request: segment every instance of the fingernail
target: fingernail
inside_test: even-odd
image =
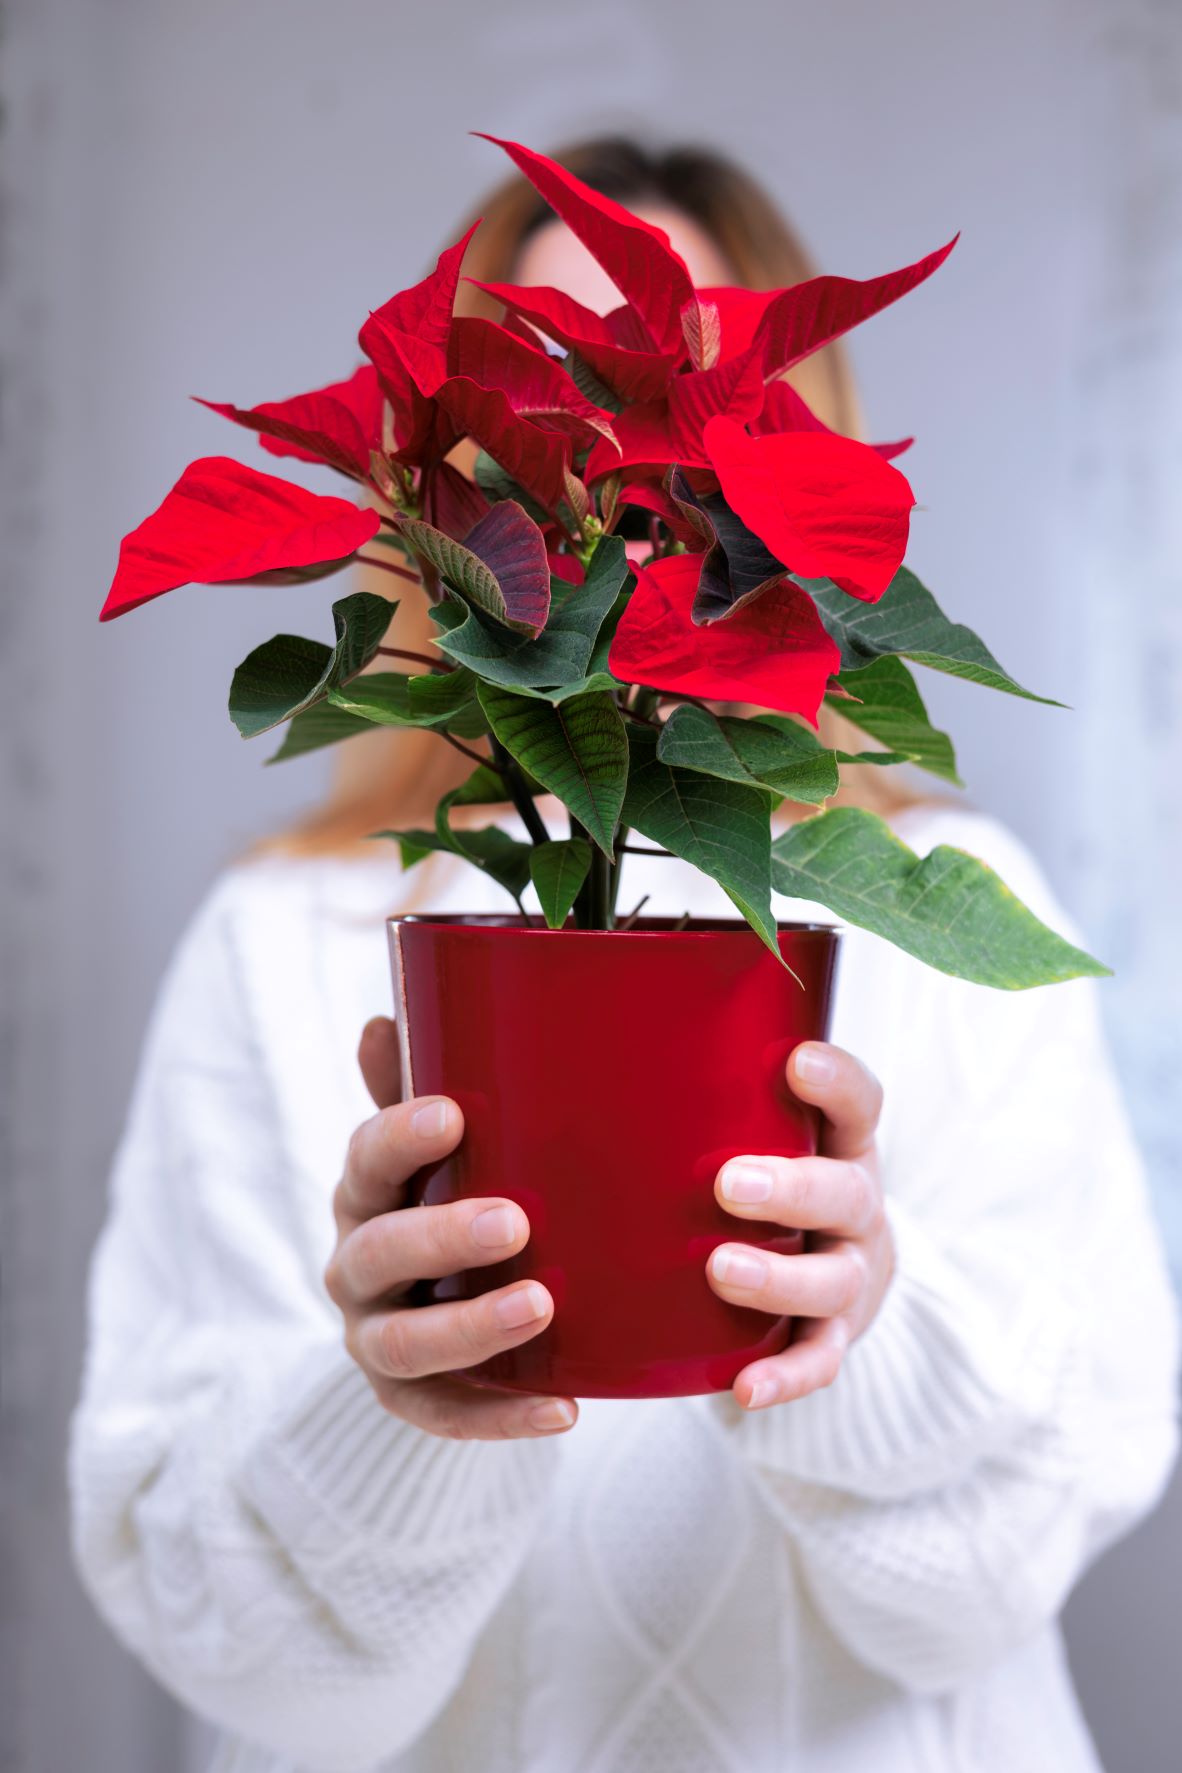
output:
[[[427,1139],[441,1136],[447,1132],[451,1117],[451,1108],[449,1103],[441,1098],[426,1103],[416,1109],[411,1116],[411,1127],[416,1136]]]
[[[575,1421],[575,1413],[570,1404],[558,1399],[547,1399],[536,1404],[529,1410],[527,1419],[530,1426],[536,1430],[545,1432],[568,1428]]]
[[[731,1162],[722,1169],[720,1180],[721,1192],[726,1199],[741,1203],[754,1203],[769,1200],[773,1190],[773,1180],[771,1172],[763,1166],[746,1162]]]
[[[479,1245],[490,1248],[510,1243],[514,1240],[517,1224],[516,1213],[510,1208],[504,1206],[482,1211],[471,1221],[470,1230],[474,1241]]]
[[[794,1057],[794,1067],[798,1076],[805,1081],[818,1084],[831,1081],[835,1074],[835,1064],[833,1058],[824,1048],[814,1044],[805,1044],[796,1049]]]
[[[763,1285],[767,1276],[767,1263],[752,1252],[736,1250],[733,1246],[717,1248],[712,1257],[712,1267],[715,1278],[732,1286],[749,1289],[757,1289]]]
[[[510,1329],[523,1326],[544,1316],[548,1306],[548,1296],[541,1287],[531,1283],[497,1300],[494,1307],[495,1317],[502,1328]]]
[[[776,1400],[776,1387],[774,1382],[769,1380],[760,1380],[753,1385],[747,1407],[752,1410],[767,1406]]]

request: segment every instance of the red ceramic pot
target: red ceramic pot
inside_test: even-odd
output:
[[[417,1287],[414,1303],[470,1297],[527,1276],[544,1282],[556,1304],[546,1332],[459,1375],[473,1383],[539,1394],[626,1397],[686,1395],[727,1389],[745,1363],[785,1347],[790,1322],[721,1301],[705,1278],[706,1257],[720,1242],[738,1240],[789,1253],[800,1248],[800,1235],[726,1214],[714,1200],[713,1179],[724,1160],[744,1152],[797,1156],[815,1151],[816,1116],[786,1089],[785,1060],[799,1041],[826,1038],[838,936],[823,926],[784,926],[780,950],[802,983],[780,966],[744,924],[644,919],[625,932],[549,931],[512,918],[400,918],[389,920],[406,1095],[449,1094],[465,1112],[466,1135],[454,1156],[420,1174],[413,1200],[434,1204],[469,1196],[501,1195],[520,1203],[531,1223],[530,1241],[517,1257]]]

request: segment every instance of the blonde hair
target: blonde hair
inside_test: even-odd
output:
[[[577,143],[557,151],[554,158],[594,188],[628,206],[649,202],[678,210],[698,225],[729,264],[736,284],[758,290],[793,285],[817,274],[799,237],[752,175],[716,152],[687,146],[653,153],[626,137],[610,137]],[[438,735],[424,730],[378,729],[337,745],[333,784],[327,800],[269,844],[291,855],[349,850],[375,831],[430,822],[437,801],[464,778],[473,766]],[[464,259],[464,276],[485,282],[513,281],[524,243],[554,217],[526,179],[515,174],[494,189],[463,224],[483,218]],[[861,416],[848,358],[837,343],[802,361],[786,377],[827,425],[846,435],[861,436]],[[847,768],[841,799],[886,812],[915,800],[915,794],[876,765]],[[430,649],[434,632],[424,598],[410,590],[393,616],[389,644],[421,653]],[[825,742],[853,751],[869,749],[868,741],[826,707],[821,714]],[[457,309],[500,319],[500,307],[470,284],[460,283]],[[387,575],[360,568],[357,584],[388,597],[391,582]]]

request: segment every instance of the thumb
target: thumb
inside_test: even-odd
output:
[[[397,1026],[391,1018],[379,1016],[370,1020],[363,1029],[358,1050],[358,1061],[365,1083],[377,1108],[382,1109],[399,1103],[402,1098],[401,1064]]]

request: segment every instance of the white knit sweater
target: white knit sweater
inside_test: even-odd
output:
[[[442,858],[403,880],[385,849],[363,862],[267,862],[230,871],[197,914],[168,975],[148,1040],[92,1280],[92,1344],[71,1452],[76,1551],[90,1593],[118,1633],[174,1693],[225,1730],[219,1773],[379,1769],[418,1773],[1068,1773],[1098,1766],[1070,1687],[1054,1616],[1085,1564],[1152,1506],[1174,1457],[1175,1316],[1143,1182],[1099,1034],[1092,983],[1010,995],[951,982],[857,931],[846,936],[833,1033],[884,1081],[882,1148],[899,1267],[882,1311],[829,1391],[748,1417],[730,1398],[585,1403],[569,1436],[510,1444],[439,1441],[384,1414],[348,1357],[321,1278],[333,1235],[329,1203],[350,1129],[371,1111],[353,1056],[362,1022],[391,1006],[382,915],[413,902],[450,910],[498,908],[478,876]],[[1064,925],[1027,853],[988,819],[927,808],[898,821],[916,848],[951,840],[988,857],[1036,910]],[[631,861],[625,900],[652,889],[651,910],[729,910],[711,887],[677,863]]]

